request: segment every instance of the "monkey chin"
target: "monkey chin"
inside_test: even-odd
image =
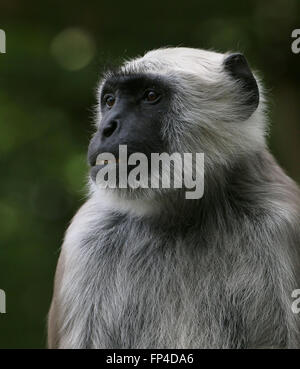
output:
[[[166,196],[167,191],[168,193],[172,189],[149,188],[141,188],[143,187],[134,188],[130,187],[124,188],[118,186],[112,187],[107,186],[107,183],[98,181],[91,179],[90,182],[92,189],[93,194],[98,192],[109,197],[113,197],[117,199],[117,198],[125,200],[155,200],[161,198],[162,196]]]
[[[162,173],[149,170],[148,175],[142,176],[140,173],[138,181],[130,178],[130,171],[138,166],[134,165],[126,165],[126,176],[123,176],[118,162],[108,162],[108,163],[96,165],[91,168],[90,175],[90,190],[91,194],[95,194],[100,193],[102,197],[106,197],[115,201],[121,201],[132,202],[137,201],[141,204],[143,201],[145,205],[150,202],[154,204],[161,209],[165,207],[166,210],[171,204],[172,209],[176,203],[178,206],[181,202],[181,207],[186,207],[187,203],[192,206],[191,199],[200,200],[202,196],[196,197],[190,197],[186,194],[197,192],[197,185],[194,187],[186,187],[182,181],[181,186],[175,185],[174,176],[174,172],[171,172],[167,187],[163,186]],[[153,181],[156,183],[153,187]]]

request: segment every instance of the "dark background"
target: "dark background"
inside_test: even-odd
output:
[[[300,181],[299,161],[300,69],[300,54],[296,55],[291,52],[292,30],[300,27],[300,0],[218,1],[109,1],[61,2],[0,0],[0,28],[6,31],[8,53],[0,55],[0,286],[7,294],[7,314],[0,314],[0,348],[40,348],[45,346],[46,330],[46,317],[50,302],[56,261],[65,230],[73,214],[84,200],[87,169],[86,160],[86,149],[92,129],[92,108],[95,103],[94,92],[102,67],[110,62],[117,63],[126,58],[142,54],[149,49],[165,46],[186,46],[212,49],[223,52],[230,50],[244,52],[253,68],[259,70],[267,88],[269,98],[271,129],[270,146],[279,162],[296,181]]]

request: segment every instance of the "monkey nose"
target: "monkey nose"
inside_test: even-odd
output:
[[[118,121],[114,119],[114,120],[109,121],[104,127],[102,131],[102,136],[105,138],[107,138],[111,136],[117,128],[118,126]]]

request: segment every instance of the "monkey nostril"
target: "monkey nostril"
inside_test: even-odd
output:
[[[111,136],[114,131],[116,130],[117,126],[117,121],[113,120],[115,121],[111,121],[103,130],[103,136],[107,137]]]

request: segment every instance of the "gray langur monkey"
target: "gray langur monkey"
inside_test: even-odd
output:
[[[53,299],[49,315],[48,339],[50,348],[300,348],[300,315],[292,312],[292,292],[300,287],[299,189],[277,164],[267,148],[265,140],[267,128],[264,96],[260,82],[252,73],[243,54],[225,54],[189,48],[165,48],[148,52],[142,57],[126,62],[118,70],[107,72],[98,88],[97,131],[89,144],[88,157],[91,169],[89,198],[75,216],[67,231],[58,262]],[[186,200],[181,189],[101,189],[96,186],[95,179],[97,155],[102,152],[115,152],[120,144],[127,144],[129,152],[205,153],[205,190],[202,199]]]

